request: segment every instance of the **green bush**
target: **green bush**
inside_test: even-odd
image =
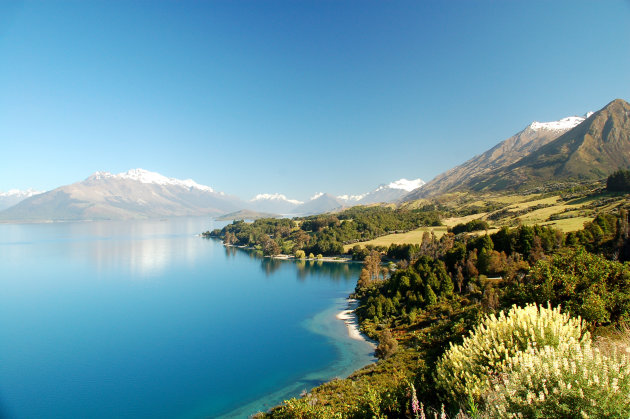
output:
[[[562,345],[579,343],[590,340],[590,335],[585,329],[581,319],[570,318],[567,314],[561,313],[559,308],[545,308],[532,304],[522,308],[513,306],[506,315],[502,310],[498,316],[490,315],[472,330],[470,336],[465,338],[460,345],[451,345],[436,365],[436,384],[458,402],[463,404],[470,396],[475,400],[481,400],[483,395],[490,389],[491,377],[508,372],[511,365],[511,359],[529,348],[542,348],[546,346],[556,348]]]
[[[390,357],[394,353],[395,353],[398,347],[398,342],[393,336],[389,329],[385,329],[380,335],[379,344],[375,351],[375,354],[377,357],[382,359]]]
[[[295,253],[295,258],[298,259],[305,259],[306,257],[306,255],[304,251],[302,250],[297,250]]]
[[[618,323],[630,320],[630,264],[606,260],[604,257],[587,252],[582,248],[568,250],[555,255],[551,259],[539,261],[530,271],[521,291],[521,301],[532,301],[540,303],[549,302],[553,305],[562,305],[573,315],[577,315],[594,324]]]

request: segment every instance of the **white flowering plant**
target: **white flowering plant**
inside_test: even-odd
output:
[[[498,316],[492,315],[488,316],[470,332],[470,336],[466,337],[460,345],[451,345],[436,365],[436,383],[448,394],[461,403],[471,397],[475,400],[481,400],[482,395],[488,391],[493,377],[508,371],[512,364],[511,359],[529,348],[560,347],[565,348],[567,344],[580,344],[591,339],[581,318],[573,318],[561,312],[559,307],[553,309],[531,304],[524,307],[512,307],[507,314],[502,311]]]
[[[509,359],[505,366],[506,373],[497,374],[493,377],[491,389],[484,396],[486,411],[490,417],[540,417],[627,418],[630,414],[630,366],[626,351],[604,355],[588,341],[580,343],[563,343],[557,347],[547,346],[541,348],[531,347]]]

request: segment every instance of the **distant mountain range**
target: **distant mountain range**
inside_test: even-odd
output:
[[[412,192],[405,197],[403,201],[410,201],[454,191],[490,191],[517,190],[554,182],[586,181],[602,179],[618,169],[626,169],[630,167],[630,104],[621,99],[616,99],[594,114],[590,112],[584,117],[570,117],[554,122],[544,123],[534,122],[522,131],[511,137],[484,153],[436,177],[422,188]]]
[[[333,211],[346,207],[357,205],[364,205],[378,203],[390,203],[399,201],[411,191],[421,187],[425,183],[420,179],[411,180],[401,179],[387,184],[382,184],[372,191],[361,195],[348,195],[334,196],[330,194],[321,192],[316,194],[306,202],[302,202],[297,200],[289,199],[284,195],[278,193],[272,194],[259,194],[247,203],[251,209],[261,212],[266,212],[290,215],[310,215]]]
[[[357,204],[362,205],[380,203],[386,203],[397,202],[410,192],[415,190],[419,190],[425,183],[422,179],[408,180],[404,178],[387,184],[382,184],[374,190],[366,194],[355,196],[338,196],[337,198],[346,204],[357,205]]]
[[[276,194],[258,194],[248,202],[248,207],[253,210],[259,212],[263,212],[281,214],[288,214],[293,213],[295,209],[305,202],[287,198],[284,194],[274,193]]]
[[[333,211],[354,205],[410,201],[454,191],[512,191],[556,182],[600,180],[616,170],[630,168],[630,104],[623,100],[616,99],[597,112],[581,117],[570,117],[552,122],[534,122],[521,131],[482,154],[440,175],[425,185],[422,180],[400,180],[382,185],[366,194],[334,196],[326,193],[318,193],[306,202],[290,199],[281,194],[259,194],[247,202],[191,180],[179,180],[141,169],[136,169],[115,175],[107,172],[97,172],[82,181],[42,193],[34,191],[0,193],[0,221],[49,221],[154,218],[199,215],[238,215],[259,213],[290,215],[309,215]]]
[[[422,184],[422,180],[408,181],[404,179],[381,186],[369,193],[360,196],[340,197],[319,193],[307,202],[290,199],[281,194],[260,194],[247,202],[197,183],[191,179],[183,180],[166,177],[160,174],[141,169],[135,169],[115,175],[107,172],[97,172],[82,181],[42,193],[31,191],[24,192],[14,191],[0,195],[0,204],[6,203],[0,210],[0,221],[21,221],[34,222],[150,218],[205,215],[235,217],[256,214],[312,215],[331,211],[353,205],[380,201],[389,202],[400,199],[409,189]]]

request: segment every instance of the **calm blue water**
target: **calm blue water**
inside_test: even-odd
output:
[[[357,281],[359,266],[333,263],[314,264],[256,258],[243,250],[224,248],[219,242],[195,236],[200,232],[217,226],[207,219],[178,219],[165,221],[107,222],[23,225],[0,225],[0,417],[20,418],[205,417],[245,417],[335,376],[343,376],[372,361],[373,346],[348,338],[344,324],[335,317]]]

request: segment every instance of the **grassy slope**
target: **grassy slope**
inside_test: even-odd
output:
[[[435,227],[423,227],[404,233],[386,235],[373,240],[358,243],[361,246],[371,245],[376,246],[388,246],[392,244],[421,244],[423,233],[432,232],[439,238],[446,233],[448,227],[478,219],[487,220],[491,226],[490,233],[504,225],[513,226],[521,223],[527,225],[548,225],[553,226],[565,232],[577,231],[583,228],[585,222],[592,221],[598,212],[607,212],[627,200],[628,196],[608,194],[600,191],[588,190],[569,200],[563,197],[560,192],[553,195],[533,194],[520,195],[516,194],[480,194],[455,193],[440,197],[433,202],[449,209],[460,211],[475,208],[501,208],[493,211],[485,211],[463,216],[447,218],[441,221],[445,226]],[[432,202],[424,199],[402,205],[409,209],[417,208]],[[346,251],[358,244],[354,243],[343,247]]]
[[[388,246],[391,244],[399,244],[403,243],[412,244],[420,244],[422,241],[422,237],[425,232],[433,232],[436,236],[438,238],[442,237],[447,231],[447,226],[439,226],[437,227],[423,227],[404,233],[391,234],[379,237],[375,239],[368,241],[346,245],[344,246],[344,250],[347,251],[357,244],[363,247],[367,245],[380,246]]]

